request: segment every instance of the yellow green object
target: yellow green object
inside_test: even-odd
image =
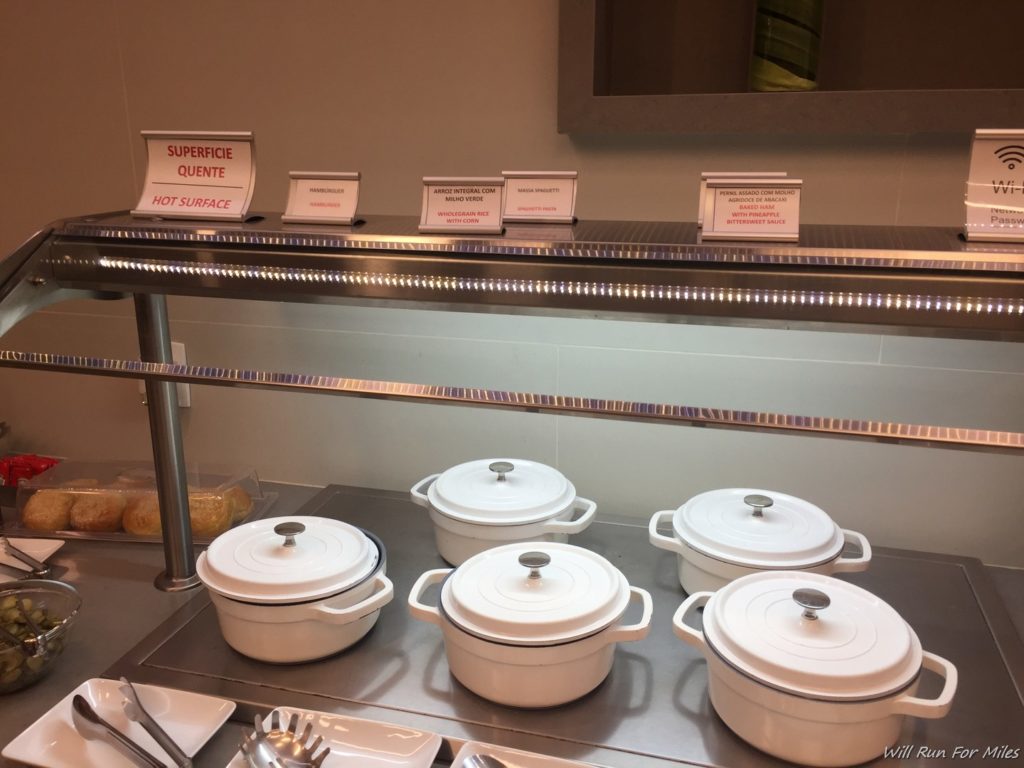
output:
[[[757,91],[807,91],[817,88],[817,75],[823,17],[823,0],[758,0],[753,50],[750,71],[750,89]]]

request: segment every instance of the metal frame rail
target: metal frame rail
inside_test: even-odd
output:
[[[787,433],[1019,454],[1024,448],[1023,433],[706,408],[674,404],[603,400],[571,396],[178,365],[171,363],[165,295],[423,307],[437,310],[549,314],[655,321],[786,327],[1024,341],[1024,244],[965,243],[953,229],[874,227],[803,227],[800,244],[701,243],[695,224],[647,222],[582,222],[573,226],[509,227],[503,238],[420,236],[411,217],[374,217],[369,224],[353,227],[298,227],[282,224],[276,214],[241,224],[151,221],[114,213],[57,222],[34,236],[0,264],[0,335],[38,308],[71,298],[135,298],[140,361],[0,350],[0,366],[145,379],[165,541],[166,572],[156,579],[161,590],[185,589],[197,584],[189,525],[185,477],[174,382],[259,388],[720,428]]]

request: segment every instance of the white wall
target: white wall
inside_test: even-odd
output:
[[[0,3],[0,213],[0,250],[7,251],[41,224],[60,216],[131,207],[140,188],[144,157],[140,129],[255,130],[260,174],[253,208],[280,211],[285,201],[287,171],[298,167],[363,171],[362,211],[417,214],[421,175],[487,175],[509,167],[575,168],[582,172],[578,211],[583,218],[693,219],[700,169],[782,169],[805,179],[804,218],[807,222],[958,225],[969,144],[968,135],[847,136],[567,137],[555,131],[557,6],[554,0],[419,3],[414,0],[263,2],[25,2]],[[1024,348],[1020,345],[848,334],[179,299],[171,299],[172,333],[187,344],[191,362],[840,416],[1024,430]],[[558,465],[606,515],[642,518],[708,488],[745,484],[783,490],[813,500],[879,544],[979,556],[991,562],[1024,566],[1018,521],[1024,508],[1024,476],[1019,458],[964,452],[204,387],[193,389],[194,407],[184,416],[187,458],[254,464],[264,478],[318,484],[336,482],[400,489],[459,460],[499,454],[534,458]],[[134,383],[0,369],[0,418],[13,424],[15,447],[83,457],[148,456],[148,432]],[[136,357],[131,306],[124,301],[71,303],[35,315],[0,340],[0,347]]]

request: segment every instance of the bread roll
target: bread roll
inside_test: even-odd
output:
[[[70,523],[72,528],[76,530],[96,532],[115,532],[121,530],[123,513],[126,505],[126,500],[123,494],[108,492],[83,492],[74,494],[74,500],[70,510]]]
[[[156,492],[134,495],[129,498],[123,516],[123,527],[126,532],[134,535],[147,536],[159,536],[162,532],[159,501]]]
[[[235,485],[224,491],[223,496],[231,511],[232,517],[232,525],[241,521],[249,514],[253,506],[253,500],[246,490],[239,485]]]
[[[39,490],[29,498],[21,512],[21,522],[23,526],[31,530],[40,531],[47,531],[68,530],[70,523],[70,510],[74,500],[73,494],[55,490]]]
[[[232,510],[223,495],[210,493],[197,492],[189,494],[190,519],[193,535],[208,537],[216,536],[229,528],[232,521]]]

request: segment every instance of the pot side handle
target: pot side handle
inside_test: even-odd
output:
[[[948,714],[958,685],[958,670],[950,661],[929,652],[922,652],[922,667],[930,670],[942,676],[945,682],[942,690],[936,699],[925,699],[908,695],[900,696],[894,700],[892,708],[893,714],[908,715],[921,718],[932,719],[942,718]]]
[[[440,476],[440,473],[435,473],[416,483],[410,490],[411,500],[415,503],[426,508],[430,506],[428,497],[424,491],[419,489],[427,487]]]
[[[850,558],[840,557],[833,561],[831,573],[849,572],[857,572],[866,570],[872,558],[872,550],[868,539],[861,533],[843,528],[844,541],[856,543],[861,548],[861,556]]]
[[[639,600],[642,604],[642,616],[636,624],[619,626],[611,630],[608,639],[609,643],[634,641],[644,639],[649,631],[653,610],[653,602],[651,596],[646,590],[636,587],[630,587],[630,603]]]
[[[342,624],[354,621],[382,608],[392,600],[394,593],[393,583],[382,573],[378,573],[374,578],[374,592],[363,600],[351,606],[338,609],[320,604],[311,604],[309,609],[316,619],[324,623],[333,624]]]
[[[680,639],[704,653],[707,647],[703,632],[695,629],[685,623],[685,619],[690,612],[701,606],[705,605],[715,592],[703,591],[691,594],[679,607],[674,615],[672,620],[674,632]]]
[[[441,626],[441,618],[439,610],[436,606],[430,606],[419,601],[423,594],[430,585],[443,581],[454,569],[434,569],[422,573],[413,586],[408,599],[408,605],[411,615],[415,618]]]
[[[652,517],[649,522],[648,530],[650,543],[658,548],[678,553],[681,553],[682,549],[681,543],[678,539],[658,533],[657,528],[668,518],[675,514],[675,510],[666,510],[655,513]]]
[[[577,497],[573,505],[576,510],[583,509],[583,514],[574,520],[569,521],[551,520],[545,522],[542,529],[544,533],[575,534],[581,532],[589,526],[596,513],[597,505],[594,501],[581,497]]]

